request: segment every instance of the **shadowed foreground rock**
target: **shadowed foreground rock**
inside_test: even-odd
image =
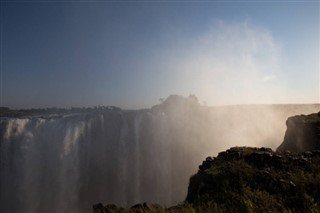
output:
[[[214,210],[221,210],[231,212],[237,211],[244,212],[265,212],[269,211],[276,212],[290,211],[316,212],[320,212],[320,151],[315,150],[298,154],[290,153],[289,151],[277,153],[268,148],[235,147],[223,152],[219,153],[218,157],[214,158],[208,157],[199,167],[198,173],[191,177],[186,201],[196,206],[210,206]]]
[[[117,207],[116,205],[112,204],[111,204],[104,206],[102,205],[104,204],[100,203],[93,205],[93,212],[96,213],[106,213],[125,212],[162,212],[165,210],[159,204],[151,203],[146,203],[146,202],[142,204],[137,204],[128,209],[125,209],[121,207]]]
[[[295,116],[288,118],[286,123],[287,127],[283,143],[277,148],[277,151],[281,151],[288,150],[295,152],[301,152],[311,150],[320,149],[320,112],[315,113],[308,115],[303,115]]]

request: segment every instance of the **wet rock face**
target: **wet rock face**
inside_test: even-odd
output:
[[[277,148],[277,151],[281,151],[288,150],[295,152],[301,152],[311,150],[315,150],[320,149],[320,112],[308,115],[303,115],[295,116],[288,118],[286,123],[287,127],[283,143]]]

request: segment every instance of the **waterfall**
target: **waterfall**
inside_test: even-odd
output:
[[[134,117],[134,141],[135,145],[134,152],[133,152],[135,156],[134,158],[135,166],[134,173],[132,174],[134,179],[134,202],[136,203],[140,201],[141,199],[140,194],[142,193],[140,192],[141,186],[141,177],[140,179],[141,171],[141,161],[140,142],[140,133],[141,117],[138,115]]]
[[[284,132],[286,118],[292,114],[313,112],[319,109],[301,107],[293,111],[282,109],[258,108],[254,114],[251,108],[247,109],[229,108],[224,109],[203,107],[188,103],[156,107],[144,110],[132,110],[108,109],[60,115],[38,115],[15,118],[2,117],[0,123],[0,212],[90,212],[93,204],[98,202],[109,203],[125,206],[130,206],[140,202],[156,202],[166,206],[173,205],[185,199],[189,177],[197,171],[197,167],[205,157],[214,155],[230,146],[241,145],[272,146],[276,147],[281,143]],[[248,141],[247,145],[242,143]]]

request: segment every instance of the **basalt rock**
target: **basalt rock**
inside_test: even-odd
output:
[[[286,122],[287,128],[284,139],[283,143],[277,148],[277,151],[281,151],[288,150],[295,152],[301,152],[311,150],[320,150],[320,112],[308,115],[301,115],[297,116],[289,117]]]
[[[230,212],[238,211],[243,212],[265,212],[270,211],[274,212],[291,211],[320,211],[320,175],[320,158],[319,151],[315,150],[302,153],[287,152],[274,152],[268,148],[235,147],[221,153],[215,158],[209,157],[199,166],[199,170],[190,180],[186,201],[194,206],[206,206],[211,205],[212,209]]]

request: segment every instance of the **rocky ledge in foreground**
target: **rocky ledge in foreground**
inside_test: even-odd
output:
[[[237,211],[244,212],[283,212],[287,211],[302,212],[320,212],[320,151],[318,150],[303,152],[305,153],[295,154],[288,151],[277,153],[268,148],[235,147],[223,152],[219,153],[218,157],[214,158],[208,157],[199,167],[198,173],[191,177],[186,201],[196,206],[204,206],[213,211],[222,211],[233,212]]]
[[[274,152],[268,148],[233,147],[226,151],[221,153],[216,157],[208,157],[199,167],[197,174],[193,175],[190,180],[186,201],[176,206],[168,208],[163,208],[156,204],[138,204],[128,209],[121,208],[114,205],[110,205],[104,206],[100,204],[94,206],[94,213],[111,212],[287,212],[320,212],[320,150],[309,151],[298,154],[289,152]]]
[[[320,112],[315,113],[308,115],[301,115],[289,117],[286,122],[287,128],[284,139],[283,143],[278,147],[277,151],[281,151],[288,150],[295,152],[301,152],[311,150],[320,149]]]

